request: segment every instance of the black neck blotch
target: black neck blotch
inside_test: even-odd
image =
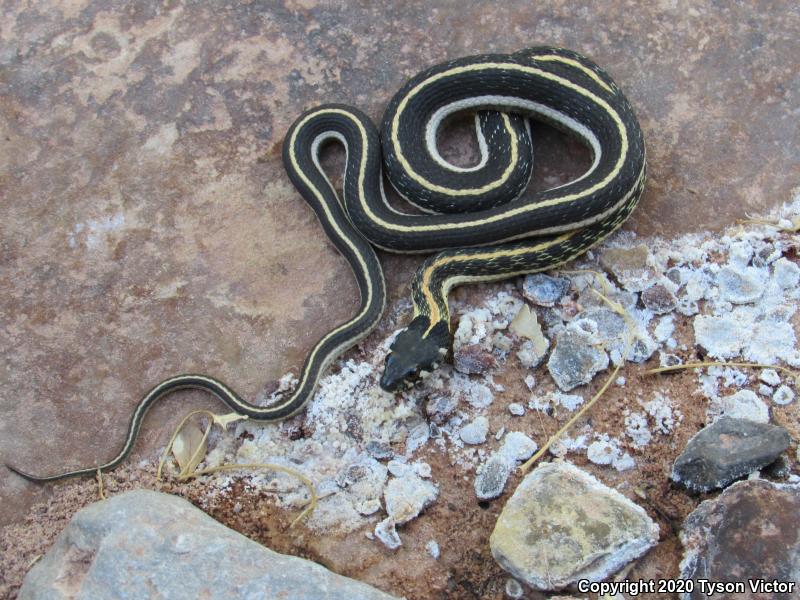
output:
[[[450,343],[449,330],[446,321],[439,321],[429,330],[430,321],[427,316],[421,315],[412,320],[408,327],[397,335],[386,358],[384,371],[380,381],[380,386],[386,391],[395,391],[404,380],[409,387],[418,379],[425,376],[438,367],[447,353]]]

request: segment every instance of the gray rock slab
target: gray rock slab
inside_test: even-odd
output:
[[[19,594],[19,600],[45,600],[72,599],[77,600],[163,598],[174,600],[261,598],[290,598],[294,600],[351,599],[388,600],[395,598],[370,586],[336,574],[311,561],[274,552],[224,526],[179,497],[145,490],[136,490],[90,505],[77,513],[51,549],[28,573]]]
[[[781,427],[757,422],[747,419],[740,419],[723,416],[691,438],[685,449],[674,463],[672,474],[673,480],[696,492],[704,492],[714,489],[723,488],[732,482],[752,472],[773,462],[789,447],[791,440],[789,433]]]
[[[543,464],[526,476],[505,506],[490,537],[491,552],[496,561],[515,578],[541,590],[559,590],[583,578],[600,581],[645,552],[658,541],[659,529],[642,508],[572,464],[565,462]]]
[[[717,497],[703,502],[685,520],[680,536],[684,549],[684,555],[680,565],[680,579],[717,581],[743,581],[746,586],[745,593],[721,594],[713,597],[749,600],[797,598],[800,578],[800,540],[797,533],[797,515],[800,510],[800,486],[796,484],[776,484],[762,480],[749,480],[733,484]],[[754,593],[746,582],[757,581],[794,583],[793,590],[762,590]],[[683,600],[698,600],[708,598],[696,584],[693,593],[683,594]]]

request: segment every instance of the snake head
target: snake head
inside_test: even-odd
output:
[[[384,371],[380,381],[380,386],[387,391],[395,391],[404,380],[410,388],[417,380],[426,376],[438,366],[448,351],[450,340],[449,329],[446,322],[440,320],[433,328],[429,328],[429,320],[426,316],[420,315],[413,320],[406,329],[399,333],[395,339],[386,358]]]

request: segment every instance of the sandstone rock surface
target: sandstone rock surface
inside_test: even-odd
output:
[[[30,570],[19,593],[19,600],[85,600],[157,597],[177,600],[254,598],[339,599],[390,600],[394,597],[367,585],[333,573],[315,562],[276,553],[223,526],[186,501],[175,496],[138,489],[91,505],[78,512],[47,555]]]

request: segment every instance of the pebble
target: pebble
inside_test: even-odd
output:
[[[511,403],[508,405],[508,409],[511,414],[515,416],[524,416],[525,412],[525,409],[523,405],[519,403]]]
[[[523,597],[524,591],[522,586],[516,579],[512,578],[508,578],[506,582],[505,589],[505,593],[507,597],[513,600],[518,600]]]
[[[785,289],[792,289],[797,287],[800,282],[800,267],[795,263],[785,258],[781,258],[773,264],[773,273],[774,279],[780,288]]]
[[[389,549],[394,550],[402,546],[402,542],[396,529],[396,523],[390,518],[386,518],[376,524],[374,531],[374,536]]]
[[[765,580],[770,581],[797,582],[800,562],[800,545],[797,534],[797,516],[800,509],[800,486],[782,483],[773,483],[763,480],[747,480],[732,485],[715,498],[702,502],[685,520],[679,536],[684,549],[679,578],[684,580],[731,581]],[[720,594],[719,598],[798,598],[798,589],[796,584],[791,592],[787,588],[749,595],[750,589],[744,594]],[[692,595],[684,599],[700,597]]]
[[[793,389],[785,385],[781,385],[774,393],[772,397],[773,402],[779,405],[785,405],[789,404],[794,401],[795,397],[795,393]]]
[[[426,550],[432,558],[437,559],[440,557],[440,548],[438,544],[435,540],[429,540],[426,545]]]
[[[587,449],[587,457],[592,463],[600,465],[610,465],[619,451],[618,447],[606,440],[599,440],[591,443]]]
[[[546,307],[553,307],[568,292],[570,285],[570,280],[562,277],[554,277],[539,273],[526,276],[523,281],[522,288],[522,292],[524,297],[536,305]]]
[[[675,461],[672,472],[672,480],[696,492],[706,492],[713,489],[725,487],[732,482],[757,470],[775,461],[790,445],[791,439],[787,431],[780,427],[748,420],[723,416],[691,438],[685,449]]]
[[[763,369],[759,375],[759,380],[763,382],[772,387],[778,386],[781,382],[780,376],[775,369]]]
[[[660,367],[667,367],[676,366],[682,364],[683,362],[681,358],[675,354],[659,351],[659,361]]]
[[[415,518],[438,498],[438,486],[432,482],[424,480],[412,472],[408,472],[401,477],[391,479],[384,489],[384,497],[387,515],[397,524],[404,524]]]
[[[503,492],[512,468],[508,461],[501,455],[494,453],[478,468],[476,477],[474,481],[474,488],[476,496],[479,500],[488,500],[500,496]]]
[[[454,351],[453,356],[453,361],[455,369],[460,372],[466,374],[476,374],[483,375],[488,373],[497,367],[497,362],[491,350],[475,344],[463,345]]]
[[[365,450],[368,454],[377,460],[385,460],[393,457],[394,453],[389,445],[383,442],[375,441],[371,441],[367,443]]]
[[[456,409],[460,400],[456,395],[447,394],[439,395],[437,394],[429,399],[426,405],[426,412],[433,421],[440,424],[444,422]]]
[[[524,379],[524,382],[527,388],[532,391],[536,385],[536,381],[533,375],[528,374]]]
[[[77,512],[45,556],[30,569],[19,592],[19,599],[94,600],[98,598],[291,598],[299,600],[340,599],[388,600],[395,598],[370,586],[333,573],[315,562],[274,552],[217,522],[182,498],[147,490],[135,490],[95,503]],[[221,574],[236,574],[232,578]]]
[[[473,421],[460,429],[459,436],[464,443],[471,445],[478,445],[484,443],[488,434],[489,424],[488,419],[483,416],[479,416]]]
[[[513,469],[520,463],[530,458],[538,448],[537,444],[522,432],[510,432],[499,450],[491,455],[478,469],[474,483],[475,492],[478,499],[485,500],[496,498],[502,494],[508,479]]]
[[[766,283],[766,276],[765,271],[752,267],[747,267],[740,269],[735,269],[726,265],[717,274],[717,283],[719,287],[721,298],[735,304],[745,304],[754,302],[762,296]]]
[[[490,537],[490,546],[493,557],[510,575],[528,585],[541,590],[560,590],[582,579],[601,581],[626,564],[640,556],[658,541],[659,529],[642,508],[580,469],[567,462],[544,463],[525,477],[506,504]]]
[[[751,390],[745,389],[728,396],[713,399],[709,405],[707,412],[707,417],[710,422],[724,415],[730,417],[751,420],[760,423],[769,423],[769,409],[766,403],[762,400]]]
[[[430,429],[429,424],[423,421],[417,424],[410,429],[405,443],[405,455],[408,456],[412,455],[415,451],[426,444],[430,437]]]
[[[588,334],[573,330],[566,330],[558,335],[555,348],[551,354],[547,364],[548,370],[560,389],[564,391],[568,391],[578,386],[590,383],[596,373],[608,367],[609,361],[608,355],[602,350],[596,347],[596,340]]]
[[[498,453],[512,463],[521,462],[529,459],[535,452],[538,448],[538,444],[522,432],[510,432],[506,437],[503,444],[499,450]]]
[[[672,292],[666,288],[663,284],[658,283],[649,287],[642,292],[641,297],[642,302],[646,308],[650,309],[654,314],[661,315],[671,312],[676,306],[676,299]]]
[[[641,244],[630,248],[605,248],[600,256],[600,265],[613,275],[619,283],[628,290],[636,292],[644,290],[655,275],[653,269],[649,266],[650,256],[649,250],[646,245]]]
[[[392,475],[396,477],[402,477],[409,473],[411,469],[407,462],[403,460],[394,459],[389,461],[387,465],[388,471]]]

